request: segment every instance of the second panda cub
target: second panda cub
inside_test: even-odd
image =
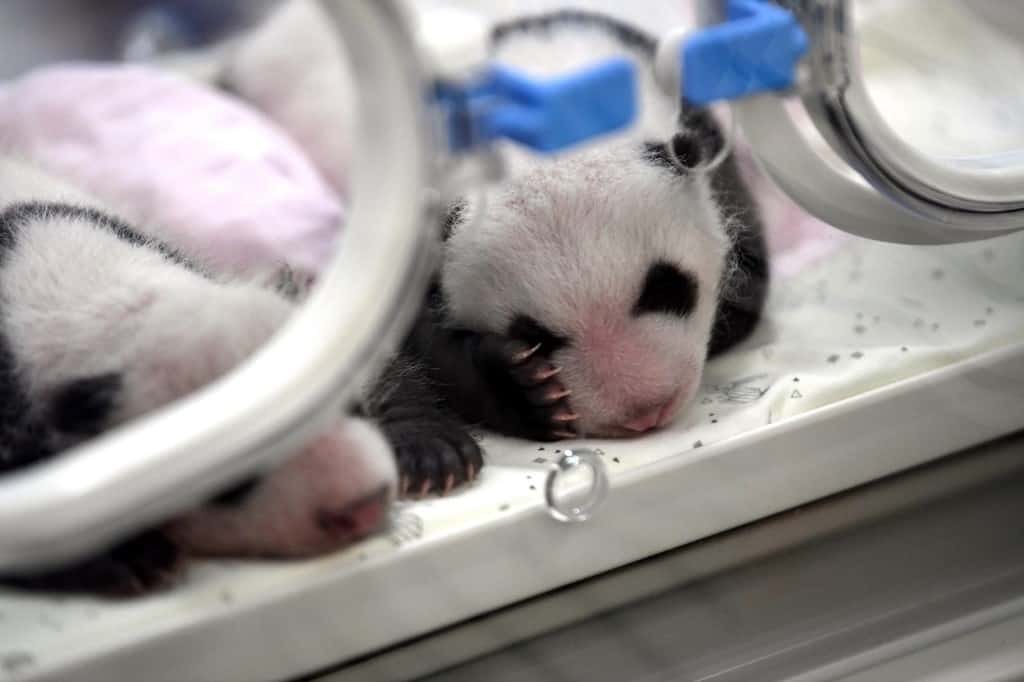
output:
[[[723,136],[710,114],[683,106],[657,89],[653,75],[655,39],[629,26],[602,15],[567,11],[504,23],[494,30],[495,57],[499,62],[542,76],[565,72],[611,56],[627,55],[636,63],[640,101],[638,119],[629,131],[554,158],[542,158],[516,148],[504,149],[509,179],[480,202],[457,203],[447,222],[444,262],[428,298],[427,309],[405,347],[427,373],[442,402],[468,422],[516,436],[543,441],[582,436],[624,437],[663,427],[689,405],[700,384],[705,361],[749,336],[760,318],[769,282],[765,246],[757,210],[731,156],[710,171],[701,169],[722,149]],[[454,458],[437,473],[436,486],[464,476]]]

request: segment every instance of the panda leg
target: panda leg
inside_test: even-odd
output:
[[[439,288],[435,285],[428,294],[427,300],[402,349],[403,355],[415,363],[421,376],[420,381],[429,385],[435,394],[433,399],[467,422],[478,424],[508,435],[535,440],[550,441],[575,437],[575,416],[569,402],[569,393],[559,381],[559,369],[552,361],[553,346],[543,339],[526,334],[506,335],[450,328],[445,322]]]
[[[376,422],[393,449],[399,473],[399,496],[422,496],[432,492],[445,494],[458,485],[473,481],[484,465],[482,450],[462,420],[443,405],[442,397],[429,378],[422,364],[415,359],[401,355],[389,364],[356,411],[366,415]]]

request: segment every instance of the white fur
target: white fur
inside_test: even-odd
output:
[[[3,328],[33,395],[42,396],[69,380],[111,372],[123,372],[125,392],[116,420],[129,419],[184,395],[226,372],[261,345],[287,318],[293,308],[287,301],[254,283],[215,281],[164,259],[155,249],[135,246],[91,222],[54,216],[19,229],[15,247],[6,256],[0,275]],[[0,162],[0,184],[3,200],[0,209],[18,201],[70,201],[76,205],[101,206],[86,195],[24,164],[8,160]]]
[[[515,314],[529,315],[554,332],[572,339],[570,345],[553,355],[584,433],[622,436],[622,425],[640,414],[670,403],[676,413],[690,401],[698,388],[730,240],[705,176],[679,177],[642,159],[644,141],[668,141],[677,130],[676,105],[657,90],[646,62],[637,61],[642,110],[630,131],[548,159],[509,146],[504,149],[512,178],[469,207],[465,219],[448,242],[442,281],[454,323],[483,331],[504,333]],[[633,55],[599,29],[576,28],[509,38],[495,56],[503,62],[539,74],[559,73],[611,55]],[[664,315],[631,316],[649,265],[662,259],[696,275],[700,296],[695,311],[685,319]]]

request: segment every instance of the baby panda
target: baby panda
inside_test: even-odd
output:
[[[710,170],[701,169],[722,150],[723,136],[711,115],[673,100],[657,89],[653,73],[655,39],[621,22],[599,14],[565,11],[503,23],[493,30],[495,59],[536,75],[555,75],[608,57],[626,55],[638,65],[639,118],[629,131],[549,159],[512,147],[504,148],[509,178],[480,201],[459,201],[447,219],[443,261],[422,314],[404,349],[446,406],[467,422],[514,436],[544,441],[584,436],[629,437],[667,425],[690,404],[698,388],[706,359],[724,352],[750,335],[760,319],[768,284],[765,244],[758,212],[731,156]],[[467,477],[456,457],[444,464],[414,459],[403,467],[404,472],[424,469],[401,487],[444,488]]]
[[[105,205],[18,160],[0,157],[0,475],[22,471],[100,433],[193,392],[228,371],[258,348],[287,320],[296,302],[256,277],[248,281],[220,276],[202,265],[202,261],[122,220]],[[365,422],[340,416],[335,426],[271,472],[242,482],[197,508],[80,563],[37,575],[11,576],[4,582],[24,587],[130,595],[174,582],[187,555],[298,557],[325,553],[373,532],[385,522],[397,479],[393,454],[377,429]]]

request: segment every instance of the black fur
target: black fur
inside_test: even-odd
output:
[[[530,345],[541,344],[547,353],[552,353],[567,345],[569,341],[566,337],[556,334],[530,316],[518,315],[513,318],[506,333],[509,338],[522,341]]]
[[[473,479],[483,466],[482,450],[445,398],[450,385],[437,380],[437,368],[428,368],[430,337],[438,329],[429,305],[425,305],[398,357],[388,365],[356,412],[374,419],[395,451],[400,477],[401,494],[444,491],[451,485],[461,484]]]
[[[182,551],[163,533],[155,530],[141,533],[92,558],[72,565],[30,576],[4,577],[3,582],[18,588],[63,593],[89,593],[112,597],[129,597],[170,586],[181,572],[183,560]]]
[[[253,476],[245,479],[211,498],[210,503],[216,505],[230,507],[242,504],[245,500],[258,486],[263,477]]]
[[[704,159],[703,144],[692,135],[685,133],[677,133],[668,143],[649,141],[644,144],[643,158],[653,165],[662,167],[679,176],[688,176]]]
[[[658,262],[649,267],[640,295],[632,311],[635,316],[649,313],[664,314],[685,317],[691,313],[697,302],[698,296],[698,283],[691,273],[682,271],[674,265],[666,262]]]
[[[0,328],[0,475],[25,467],[52,456],[57,449],[52,433],[46,428],[38,415],[32,413],[27,391],[19,374],[16,360],[5,335]]]
[[[107,428],[122,386],[122,376],[116,373],[105,374],[71,381],[57,388],[50,401],[48,422],[56,429],[64,433],[85,437],[91,437],[97,435]]]
[[[445,216],[442,226],[441,234],[442,240],[447,241],[451,235],[454,229],[464,218],[465,211],[467,206],[465,200],[458,200],[450,206]]]
[[[712,357],[728,350],[747,338],[753,333],[761,319],[769,288],[770,276],[767,246],[761,219],[754,200],[742,179],[734,158],[730,156],[712,174],[712,187],[727,223],[732,244],[727,260],[727,280],[722,282],[719,303],[707,354]]]
[[[552,367],[548,355],[567,341],[522,316],[509,329],[520,338],[447,327],[440,285],[434,281],[427,294],[420,315],[406,339],[398,358],[378,381],[361,411],[376,420],[395,449],[404,487],[411,491],[445,489],[449,481],[464,482],[483,467],[483,454],[464,424],[477,424],[503,432],[540,440],[552,440],[571,434],[571,427],[561,427],[557,417],[570,411],[566,399],[557,396],[563,391],[555,376],[544,376]]]
[[[500,44],[504,39],[519,33],[534,33],[540,31],[549,31],[571,25],[595,27],[608,32],[613,36],[625,47],[638,52],[649,61],[654,59],[657,48],[656,40],[642,31],[609,16],[584,10],[563,10],[544,14],[513,19],[495,27],[492,32],[492,39],[495,44]]]

